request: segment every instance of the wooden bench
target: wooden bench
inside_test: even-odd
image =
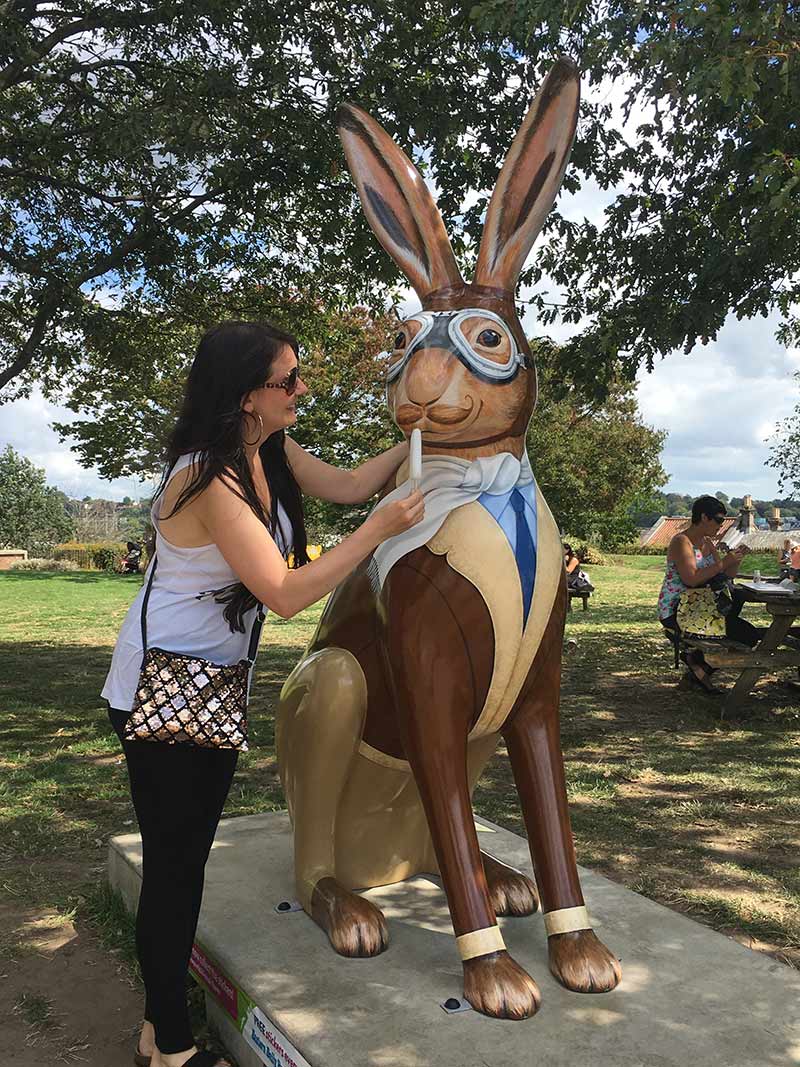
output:
[[[574,590],[568,589],[568,611],[572,611],[572,600],[579,597],[583,603],[583,609],[584,611],[588,610],[588,601],[592,591]]]
[[[724,700],[720,719],[727,712],[737,710],[744,702],[752,685],[760,674],[774,671],[781,668],[800,666],[800,659],[797,652],[790,649],[761,648],[764,643],[754,648],[725,637],[717,641],[681,635],[679,642],[679,651],[686,652],[695,651],[700,652],[711,667],[741,671],[740,677],[746,684],[737,683],[729,692]]]

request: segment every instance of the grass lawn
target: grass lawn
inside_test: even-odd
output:
[[[748,704],[749,720],[719,723],[715,699],[677,689],[670,651],[653,614],[664,561],[657,557],[615,557],[610,566],[589,568],[597,589],[588,611],[574,610],[568,618],[568,635],[577,638],[577,650],[565,658],[562,731],[578,860],[654,899],[686,911],[709,924],[800,968],[800,698],[776,679],[762,681]],[[99,918],[91,888],[102,880],[108,837],[135,826],[124,766],[99,693],[119,625],[141,579],[86,572],[62,574],[2,573],[0,586],[0,908],[48,908],[53,915]],[[248,814],[282,807],[273,743],[273,714],[282,681],[302,652],[320,611],[317,606],[286,623],[271,618],[265,628],[252,705],[252,750],[242,757],[225,814]],[[507,757],[502,750],[479,784],[474,802],[479,813],[519,833],[523,830]],[[0,957],[19,951],[13,934],[6,934]],[[764,617],[757,606],[749,606],[747,616],[757,623]]]

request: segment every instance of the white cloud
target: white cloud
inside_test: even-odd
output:
[[[136,499],[151,494],[149,483],[143,484],[133,478],[122,478],[111,481],[101,478],[97,470],[83,468],[75,455],[52,428],[52,422],[71,422],[80,417],[46,399],[36,390],[31,396],[8,403],[0,407],[0,451],[9,445],[45,471],[47,483],[62,490],[70,496],[80,498],[87,495],[120,501],[126,496]]]
[[[774,431],[775,423],[789,414],[800,398],[790,375],[800,367],[800,350],[783,348],[775,338],[778,315],[738,322],[731,314],[714,342],[706,346],[697,345],[688,356],[675,352],[655,366],[653,373],[640,372],[637,393],[644,420],[669,433],[663,456],[664,468],[671,474],[668,490],[700,494],[721,489],[736,496],[749,492],[761,499],[770,499],[779,494],[774,470],[764,465],[770,451],[766,440]]]

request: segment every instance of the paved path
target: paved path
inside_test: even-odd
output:
[[[461,973],[443,891],[429,878],[368,891],[387,916],[391,939],[388,951],[373,960],[345,960],[335,955],[321,931],[301,912],[277,915],[273,905],[291,896],[291,834],[287,814],[277,813],[222,821],[209,864],[198,941],[218,967],[218,1000],[208,996],[210,1010],[241,1067],[308,1062],[313,1067],[651,1067],[783,1067],[800,1063],[800,974],[588,870],[580,874],[596,932],[621,959],[625,978],[611,994],[581,996],[562,989],[549,974],[542,917],[499,920],[510,952],[538,981],[544,998],[539,1014],[526,1022],[490,1020],[472,1011],[447,1015],[439,1002],[461,993]],[[111,841],[110,877],[132,906],[138,889],[140,854],[138,837],[130,835]],[[478,819],[482,848],[505,862],[531,873],[526,841],[511,833]],[[244,1041],[232,1019],[237,1013],[250,1041]],[[278,1029],[271,1033],[265,1012]]]

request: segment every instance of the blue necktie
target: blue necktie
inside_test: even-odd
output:
[[[523,601],[523,626],[527,623],[532,597],[536,566],[536,551],[527,521],[524,514],[525,506],[525,499],[519,490],[515,488],[511,493],[510,502],[516,514],[516,560],[521,582]]]

